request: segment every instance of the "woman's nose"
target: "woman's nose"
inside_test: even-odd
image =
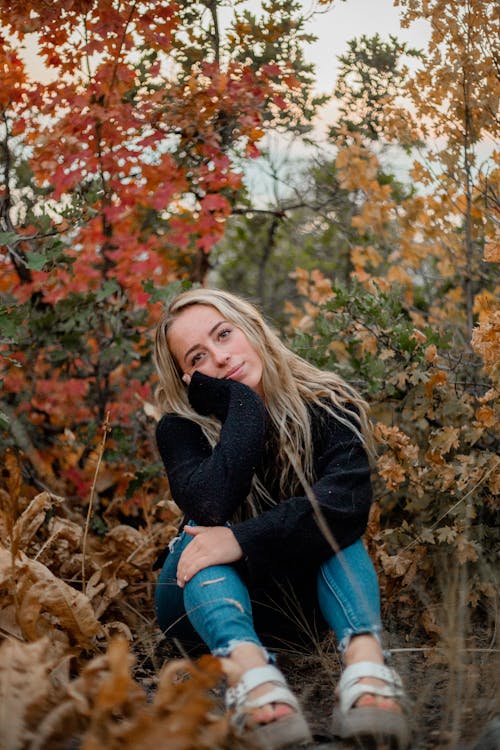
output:
[[[215,351],[214,354],[214,358],[217,365],[221,366],[226,365],[230,357],[230,354],[226,352],[219,351]]]

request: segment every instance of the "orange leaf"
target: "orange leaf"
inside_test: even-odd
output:
[[[446,374],[443,370],[435,371],[425,385],[425,389],[426,395],[430,398],[432,398],[434,388],[444,385],[448,379]]]

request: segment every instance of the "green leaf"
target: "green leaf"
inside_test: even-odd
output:
[[[9,429],[10,421],[6,414],[0,410],[0,428],[1,430],[5,430]]]
[[[118,283],[115,279],[108,279],[102,284],[101,288],[97,291],[96,296],[96,301],[101,302],[110,296],[120,291],[120,287]]]
[[[39,271],[43,269],[48,260],[48,256],[44,253],[31,252],[29,255],[26,262],[27,267],[33,270]]]
[[[19,330],[24,321],[24,312],[16,308],[7,308],[3,306],[0,306],[0,336],[9,339],[16,339],[19,334]]]
[[[14,243],[18,240],[19,236],[14,232],[0,232],[0,245],[8,245]]]
[[[166,302],[170,301],[175,296],[183,291],[186,291],[194,286],[189,280],[185,279],[185,280],[173,282],[164,287],[157,287],[152,280],[144,281],[141,283],[145,292],[151,295],[151,302],[163,301]]]

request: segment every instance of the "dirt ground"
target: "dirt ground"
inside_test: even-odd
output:
[[[500,704],[498,700],[498,676],[500,664],[497,650],[488,647],[471,649],[464,653],[461,662],[455,663],[452,670],[441,649],[431,646],[417,648],[409,646],[405,640],[404,634],[388,636],[386,645],[390,653],[390,663],[401,675],[410,703],[410,720],[412,728],[411,750],[500,750]],[[301,746],[289,750],[353,750],[353,744],[333,737],[330,731],[330,718],[334,703],[334,692],[341,670],[341,662],[333,640],[327,638],[311,652],[285,649],[276,651],[278,663],[301,702],[313,734],[314,743],[305,749]]]
[[[453,675],[433,649],[420,650],[392,644],[391,664],[401,674],[410,702],[410,720],[412,728],[411,750],[451,749],[500,750],[500,705],[498,701],[498,653],[495,666],[494,657],[489,650],[475,653],[467,666]],[[313,747],[325,750],[352,750],[352,744],[331,737],[329,723],[334,701],[334,691],[340,672],[340,663],[336,650],[327,648],[322,655],[286,654],[279,655],[279,662],[289,681],[301,700],[315,739]]]

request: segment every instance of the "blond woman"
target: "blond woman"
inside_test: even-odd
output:
[[[369,460],[372,444],[366,404],[356,391],[335,374],[319,370],[290,351],[273,332],[253,304],[221,290],[198,289],[182,293],[173,300],[157,326],[155,352],[159,381],[157,398],[164,415],[157,427],[157,440],[173,496],[184,515],[181,533],[169,546],[156,589],[156,612],[163,632],[188,644],[197,641],[223,659],[229,683],[226,702],[235,726],[264,748],[278,748],[310,740],[310,730],[297,700],[276,664],[272,649],[308,644],[329,628],[334,631],[345,665],[338,687],[331,731],[342,738],[387,740],[404,749],[409,739],[401,682],[396,672],[385,664],[382,646],[378,579],[362,541],[372,497]]]

